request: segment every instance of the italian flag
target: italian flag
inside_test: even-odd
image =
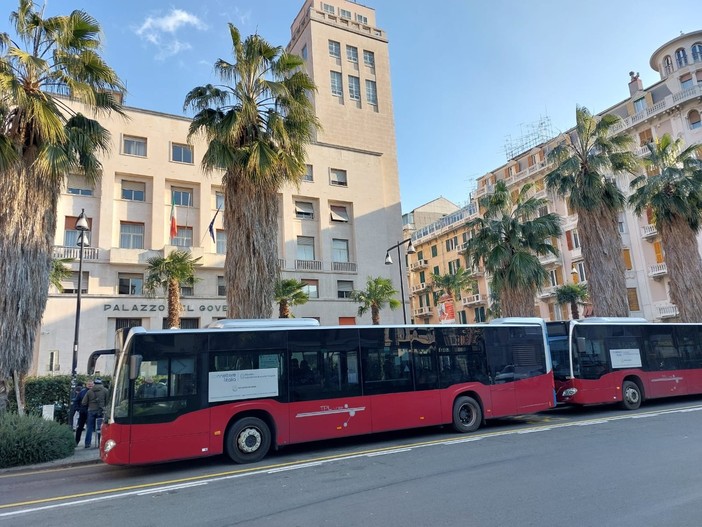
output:
[[[172,199],[170,215],[170,235],[171,239],[175,238],[177,234],[177,229],[175,213],[175,207],[174,200]]]

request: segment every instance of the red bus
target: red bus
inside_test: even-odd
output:
[[[499,324],[394,326],[303,326],[301,321],[277,322],[235,321],[207,329],[150,331],[133,327],[126,336],[119,332],[111,401],[101,434],[100,455],[105,463],[122,465],[151,463],[226,454],[236,463],[258,462],[272,448],[298,443],[451,423],[458,432],[473,432],[487,419],[542,411],[555,406],[553,380],[545,326],[527,318],[520,323],[513,320]]]
[[[547,324],[558,402],[575,405],[583,405],[620,402],[623,408],[630,410],[637,409],[645,399],[702,393],[702,324],[648,323],[643,319],[609,318],[593,318],[576,321]]]

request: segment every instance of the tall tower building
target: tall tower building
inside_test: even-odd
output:
[[[203,327],[227,314],[223,265],[227,247],[222,215],[215,212],[224,204],[220,173],[205,177],[199,167],[206,145],[201,137],[188,144],[189,118],[142,109],[126,107],[127,120],[115,115],[100,120],[111,133],[111,152],[102,159],[103,176],[95,186],[78,174],[69,174],[59,200],[54,258],[70,258],[71,276],[64,280],[62,290],[51,289],[36,349],[32,374],[70,373],[77,304],[79,257],[77,219],[83,209],[88,220],[87,246],[83,250],[78,371],[84,371],[91,351],[113,347],[115,329],[136,325],[154,329],[162,328],[166,314],[165,296],[146,298],[143,287],[148,258],[184,249],[201,258],[194,287],[182,287],[182,327]],[[295,317],[315,317],[324,325],[370,323],[370,317],[357,316],[358,305],[350,299],[351,291],[364,288],[368,276],[391,278],[399,291],[397,267],[383,265],[386,249],[403,238],[387,37],[377,26],[373,9],[341,0],[323,3],[306,1],[293,23],[289,50],[304,57],[307,69],[319,88],[311,96],[322,127],[307,152],[307,173],[300,185],[281,188],[278,244],[281,277],[302,280],[310,297],[308,304],[292,307]],[[401,322],[403,312],[382,312],[383,322]],[[177,236],[170,237],[170,215],[175,217]],[[98,366],[105,372],[111,368],[109,363]]]

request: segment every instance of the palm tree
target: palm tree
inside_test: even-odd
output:
[[[49,283],[56,288],[59,292],[63,291],[62,281],[70,277],[72,272],[71,269],[66,266],[66,264],[72,262],[74,258],[66,258],[60,259],[56,258],[51,260],[51,268],[49,276]]]
[[[192,286],[199,280],[195,277],[195,268],[199,263],[200,257],[194,259],[190,252],[174,250],[167,257],[155,256],[147,260],[146,279],[144,283],[144,291],[147,296],[155,296],[157,288],[162,288],[167,297],[167,308],[168,314],[166,322],[166,328],[180,327],[180,289],[181,285]]]
[[[570,304],[572,319],[575,320],[579,319],[578,304],[584,302],[588,297],[587,285],[580,283],[565,284],[556,288],[556,302],[559,304]]]
[[[535,295],[538,289],[548,277],[538,257],[549,254],[557,255],[559,251],[547,240],[561,234],[560,218],[552,212],[536,218],[540,208],[546,205],[547,199],[528,197],[533,184],[525,184],[513,201],[504,181],[498,181],[494,193],[480,199],[480,205],[485,211],[484,215],[468,222],[466,226],[474,232],[467,244],[465,254],[469,263],[476,267],[483,263],[486,271],[492,274],[491,289],[498,294],[501,311],[504,316],[533,316]]]
[[[292,318],[293,316],[290,311],[290,306],[301,305],[305,304],[309,300],[309,295],[303,290],[306,284],[295,279],[279,279],[275,285],[275,300],[278,304],[279,308],[279,318]]]
[[[368,277],[365,290],[355,290],[351,293],[351,297],[354,302],[361,304],[358,309],[358,316],[364,316],[370,308],[372,323],[374,325],[379,325],[380,321],[380,310],[387,306],[392,310],[396,309],[402,305],[400,301],[393,297],[399,292],[394,289],[391,280],[383,277]]]
[[[462,290],[466,289],[472,285],[474,281],[465,269],[458,267],[454,273],[449,273],[442,275],[435,273],[431,275],[433,288],[439,295],[446,294],[454,307],[457,295],[460,301],[460,294]]]
[[[656,228],[661,237],[668,272],[671,301],[678,307],[681,322],[702,322],[702,291],[698,286],[702,281],[702,262],[698,248],[697,235],[700,231],[702,214],[702,147],[695,144],[683,150],[681,139],[674,140],[666,133],[658,142],[647,144],[650,152],[644,160],[645,164],[659,173],[652,176],[641,175],[632,181],[631,186],[635,190],[628,200],[638,215],[650,207],[653,213]]]
[[[277,224],[278,216],[278,191],[287,183],[299,184],[305,172],[305,147],[312,139],[318,125],[309,96],[317,88],[306,73],[302,59],[268,43],[258,35],[251,35],[242,42],[238,29],[228,24],[235,60],[234,64],[219,58],[213,66],[220,79],[229,85],[207,85],[194,88],[186,96],[184,107],[193,109],[196,113],[191,124],[189,135],[204,134],[209,144],[202,161],[202,169],[209,174],[218,169],[224,171],[222,182],[225,196],[224,215],[228,249],[224,268],[229,315],[236,318],[270,318],[272,310],[270,299],[274,297],[274,286],[278,272]]]
[[[31,362],[35,338],[47,301],[53,240],[56,229],[57,201],[64,178],[70,173],[81,173],[94,182],[99,176],[101,166],[96,155],[108,149],[110,135],[98,122],[70,109],[66,96],[82,103],[88,112],[123,112],[114,92],[121,92],[123,87],[116,74],[102,59],[98,52],[100,47],[100,25],[84,11],[76,10],[67,15],[44,18],[32,0],[19,0],[18,8],[9,15],[15,35],[0,32],[0,199],[3,204],[0,210],[0,283],[13,285],[2,289],[0,300],[0,380],[14,371],[26,372]]]
[[[625,198],[610,175],[634,171],[638,164],[637,158],[630,150],[633,140],[628,134],[611,134],[611,128],[620,121],[617,116],[608,114],[598,118],[583,107],[577,107],[575,137],[568,136],[565,142],[554,149],[549,155],[549,160],[556,165],[555,169],[546,175],[547,188],[568,199],[571,208],[578,216],[578,230],[582,244],[582,251],[594,312],[599,316],[616,316],[625,317],[629,313],[624,269],[621,256],[621,240],[618,228],[618,215],[624,208]]]

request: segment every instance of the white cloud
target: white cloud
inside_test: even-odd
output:
[[[183,10],[173,8],[171,11],[163,16],[148,16],[141,25],[141,26],[134,30],[136,34],[149,43],[159,48],[156,55],[157,60],[162,60],[166,58],[177,54],[192,47],[189,43],[181,40],[177,38],[176,33],[182,28],[191,27],[200,30],[207,30],[207,25],[196,16]]]

